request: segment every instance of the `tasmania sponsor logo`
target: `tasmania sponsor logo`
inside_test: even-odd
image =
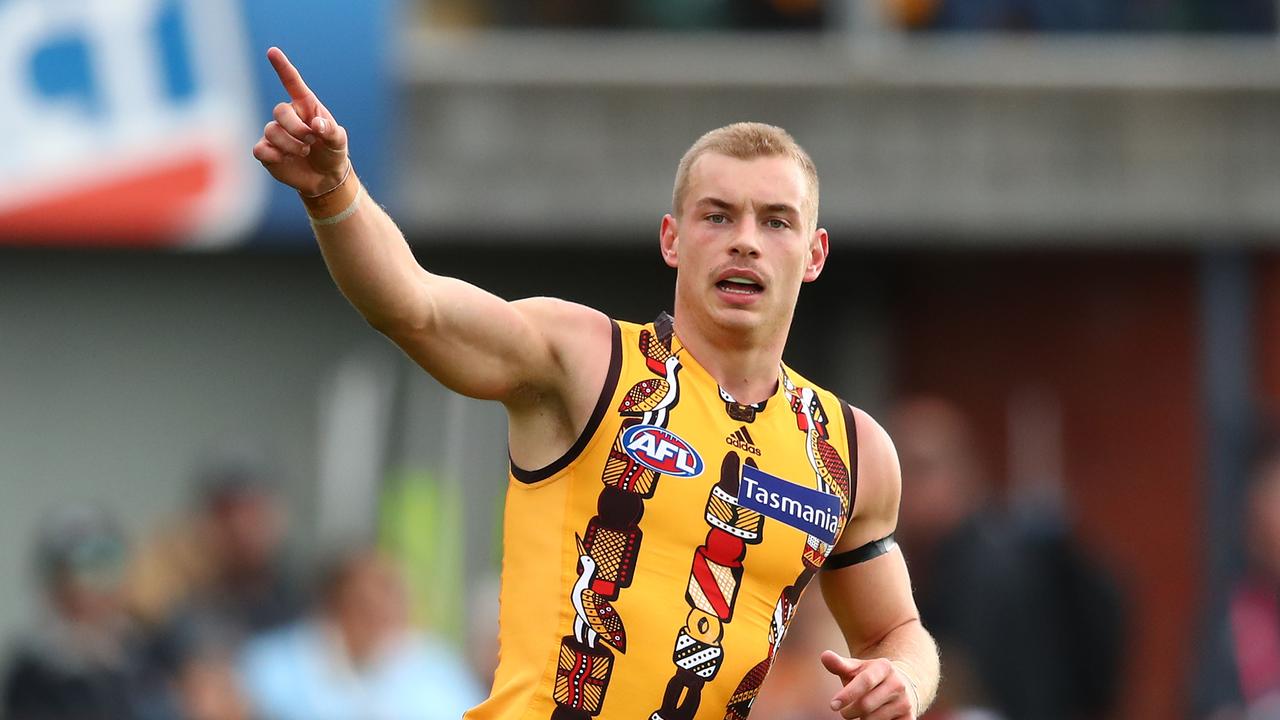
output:
[[[0,8],[0,125],[6,141],[0,156],[0,242],[151,245],[220,243],[240,237],[261,215],[266,177],[249,152],[263,124],[257,109],[241,4],[236,0],[2,0]]]
[[[760,448],[754,444],[754,441],[745,425],[743,425],[738,430],[726,437],[726,443],[731,446],[752,454],[758,457],[762,455]]]
[[[703,460],[692,446],[677,435],[662,427],[651,425],[637,425],[628,429],[623,435],[622,442],[625,452],[637,462],[655,471],[668,475],[679,477],[694,477],[700,474],[704,468]]]
[[[798,529],[828,544],[834,543],[839,526],[842,506],[837,496],[792,483],[748,465],[743,465],[738,501],[740,506],[757,511],[766,516]]]

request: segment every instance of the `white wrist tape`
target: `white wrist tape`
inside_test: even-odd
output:
[[[310,222],[313,227],[327,226],[335,225],[349,219],[357,210],[364,193],[363,185],[357,188],[356,195],[348,206],[336,215],[322,218],[318,218],[308,215]]]

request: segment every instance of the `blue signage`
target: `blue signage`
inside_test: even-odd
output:
[[[743,465],[739,491],[738,504],[800,530],[828,544],[834,543],[841,519],[841,503],[837,496],[789,482],[749,465]]]

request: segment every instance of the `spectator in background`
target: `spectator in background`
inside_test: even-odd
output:
[[[736,27],[758,30],[816,29],[823,27],[825,19],[823,0],[740,0],[734,4]]]
[[[938,399],[919,398],[900,403],[891,416],[888,428],[897,445],[902,469],[904,497],[911,497],[900,509],[897,537],[910,564],[922,619],[934,630],[946,676],[931,716],[947,718],[999,708],[1009,720],[1030,720],[1045,704],[1039,674],[1044,672],[1033,659],[1026,679],[1018,669],[1024,656],[1033,655],[1039,641],[1025,634],[1026,609],[1034,603],[1019,556],[1014,555],[1008,526],[992,508],[992,492],[978,460],[967,423],[955,408]],[[1007,668],[1014,673],[1001,687],[994,677]],[[1009,612],[1015,627],[1002,626]],[[1020,697],[998,697],[1004,692]],[[1001,653],[1008,661],[1000,664]]]
[[[878,0],[888,19],[901,28],[913,30],[943,30],[1009,32],[1025,31],[1042,32],[1175,31],[1243,33],[1275,33],[1277,28],[1276,0]],[[618,3],[604,3],[585,0],[490,0],[481,2],[451,0],[426,5],[430,22],[441,27],[473,27],[491,22],[503,26],[587,29],[752,30],[820,29],[826,26],[832,3],[821,0],[630,0]]]
[[[1247,568],[1245,574],[1233,587],[1228,597],[1226,610],[1203,661],[1197,699],[1197,717],[1219,720],[1246,718],[1265,720],[1280,717],[1280,445],[1272,441],[1255,464],[1246,492],[1245,530]]]
[[[919,30],[1091,32],[1121,31],[1186,31],[1244,33],[1275,33],[1277,25],[1275,0],[1128,0],[1122,3],[1111,0],[883,0],[887,14],[901,27]]]
[[[160,631],[166,652],[181,653],[194,637],[221,632],[230,648],[247,636],[287,623],[299,616],[303,603],[284,561],[285,518],[277,500],[257,468],[241,462],[216,465],[203,472],[199,480],[200,498],[194,513],[159,533],[143,546],[130,574],[130,606],[137,616]]]
[[[618,26],[620,4],[590,0],[492,0],[492,14],[497,24],[505,26],[588,29],[600,29]]]
[[[1124,5],[1113,0],[939,0],[934,25],[937,29],[962,30],[1101,31],[1118,29]]]
[[[174,683],[183,720],[257,720],[240,688],[239,679],[233,658],[227,653],[207,647],[203,652],[190,654],[184,657]]]
[[[929,719],[1002,718],[1009,720],[1071,720],[1105,717],[1116,700],[1123,643],[1120,600],[1108,578],[1064,534],[1014,521],[997,498],[982,465],[967,421],[955,407],[938,398],[916,398],[900,403],[891,417],[890,430],[897,443],[902,468],[903,496],[897,535],[911,566],[921,618],[936,634],[947,679]]]
[[[324,575],[318,611],[312,617],[255,639],[245,649],[241,665],[242,681],[256,716],[268,720],[455,720],[484,697],[456,654],[409,627],[405,587],[394,567],[376,551],[365,549],[341,557]]]
[[[614,3],[585,0],[494,0],[492,14],[499,24],[511,26],[589,29],[617,28],[689,30],[727,30],[740,29],[763,30],[816,29],[823,24],[825,3],[821,0],[696,0],[630,0]]]
[[[171,623],[155,644],[158,658],[162,660],[173,688],[184,720],[256,720],[240,687],[236,663],[243,644],[242,629],[226,627],[226,618],[213,614],[192,613],[185,616],[183,622]]]
[[[150,669],[143,643],[122,607],[121,582],[126,556],[125,540],[113,521],[96,508],[76,507],[57,512],[44,524],[37,546],[36,562],[44,593],[46,613],[19,644],[4,678],[0,715],[10,720],[163,720],[176,716],[163,679]]]
[[[921,30],[934,27],[942,0],[882,0],[882,8],[886,19],[895,26],[905,30]]]
[[[1275,33],[1277,29],[1277,3],[1273,0],[1184,0],[1191,30],[1208,32],[1237,33]]]

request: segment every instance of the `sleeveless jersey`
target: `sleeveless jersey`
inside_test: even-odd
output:
[[[500,659],[490,699],[464,716],[469,720],[729,720],[746,717],[803,592],[832,549],[851,514],[856,486],[856,438],[848,405],[782,366],[776,394],[755,406],[738,405],[679,343],[666,314],[647,326],[614,322],[611,366],[596,409],[577,442],[561,459],[537,472],[513,468],[505,507],[500,625]]]

